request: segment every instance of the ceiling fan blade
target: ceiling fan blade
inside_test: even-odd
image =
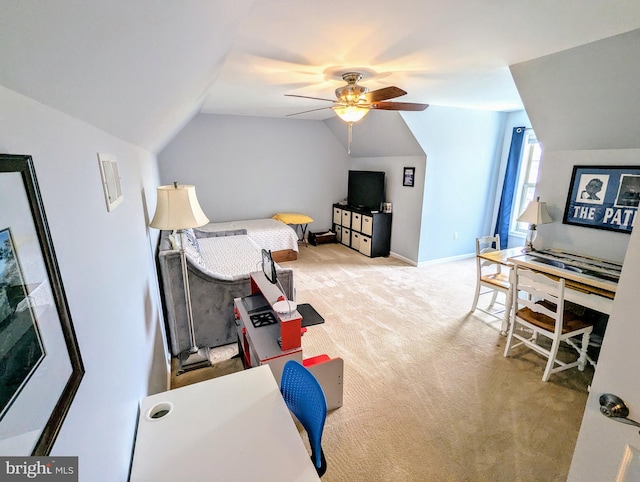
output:
[[[362,96],[367,102],[372,103],[399,97],[407,94],[407,92],[399,88],[394,86],[390,86],[372,91],[367,93]]]
[[[430,105],[426,104],[413,103],[399,102],[379,102],[371,105],[371,109],[384,110],[389,110],[412,111],[423,111]]]
[[[290,94],[285,94],[285,96],[301,98],[309,99],[327,101],[336,103],[335,102],[337,101],[334,100],[321,98],[298,95]]]
[[[303,114],[316,111],[328,109],[330,109],[333,107],[321,107],[323,108],[318,108],[304,111],[291,114],[287,114],[287,117],[292,116],[300,115]]]

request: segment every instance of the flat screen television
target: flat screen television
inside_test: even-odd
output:
[[[375,211],[379,211],[383,202],[385,201],[385,172],[377,171],[362,171],[350,170],[348,174],[348,194],[347,201],[350,206]]]

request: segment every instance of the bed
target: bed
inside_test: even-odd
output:
[[[258,271],[262,261],[261,248],[242,230],[202,233],[197,230],[190,230],[193,234],[184,234],[185,248],[194,331],[197,346],[215,347],[234,343],[237,339],[233,300],[251,293],[250,273]],[[161,289],[172,354],[177,356],[190,348],[190,335],[185,296],[185,290],[180,251],[173,246],[170,231],[161,231],[158,255],[158,261],[162,284]],[[295,300],[293,269],[276,266],[277,276],[282,288],[289,299]]]
[[[226,231],[242,229],[246,230],[248,236],[255,241],[258,246],[271,251],[274,261],[279,262],[292,261],[297,260],[298,246],[298,236],[295,230],[290,226],[280,221],[269,218],[264,219],[258,219],[213,223],[209,223],[196,229],[201,231],[210,232]]]

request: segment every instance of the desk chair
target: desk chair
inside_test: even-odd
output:
[[[307,432],[312,453],[311,459],[320,477],[325,473],[327,465],[321,444],[322,435],[327,413],[327,405],[324,393],[321,386],[313,374],[297,361],[290,360],[284,366],[281,378],[280,389],[286,404]]]
[[[498,293],[502,293],[506,296],[509,296],[510,283],[509,282],[509,268],[502,272],[503,266],[478,257],[479,254],[498,250],[500,249],[500,237],[497,233],[495,236],[489,236],[481,237],[476,239],[476,264],[477,272],[476,289],[472,306],[471,312],[478,310],[495,317],[504,312],[504,308],[499,310],[491,310],[496,303]],[[480,295],[491,294],[491,299],[487,308],[479,308],[478,305]]]
[[[576,367],[582,372],[587,362],[594,364],[586,354],[593,325],[577,315],[566,310],[564,300],[565,280],[561,278],[557,282],[542,274],[516,267],[514,273],[513,309],[511,313],[511,321],[504,353],[506,358],[514,348],[523,345],[548,358],[542,378],[544,382],[548,381],[551,374]],[[559,347],[563,340],[579,353],[578,359],[572,362],[565,362],[557,359]],[[537,343],[539,334],[551,339],[551,346],[548,350]],[[571,339],[581,335],[581,342]],[[514,345],[514,339],[520,341]]]

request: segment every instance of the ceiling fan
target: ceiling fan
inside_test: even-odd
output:
[[[344,121],[348,123],[349,127],[348,152],[350,153],[352,127],[353,123],[360,121],[373,109],[380,110],[411,111],[423,111],[427,108],[428,104],[401,102],[388,102],[389,99],[393,99],[407,94],[407,92],[395,86],[386,87],[372,91],[358,83],[364,76],[358,72],[347,72],[342,75],[343,80],[348,84],[335,90],[336,100],[290,94],[284,94],[288,96],[332,102],[334,105],[304,111],[287,115],[292,116],[325,109],[331,109]]]

